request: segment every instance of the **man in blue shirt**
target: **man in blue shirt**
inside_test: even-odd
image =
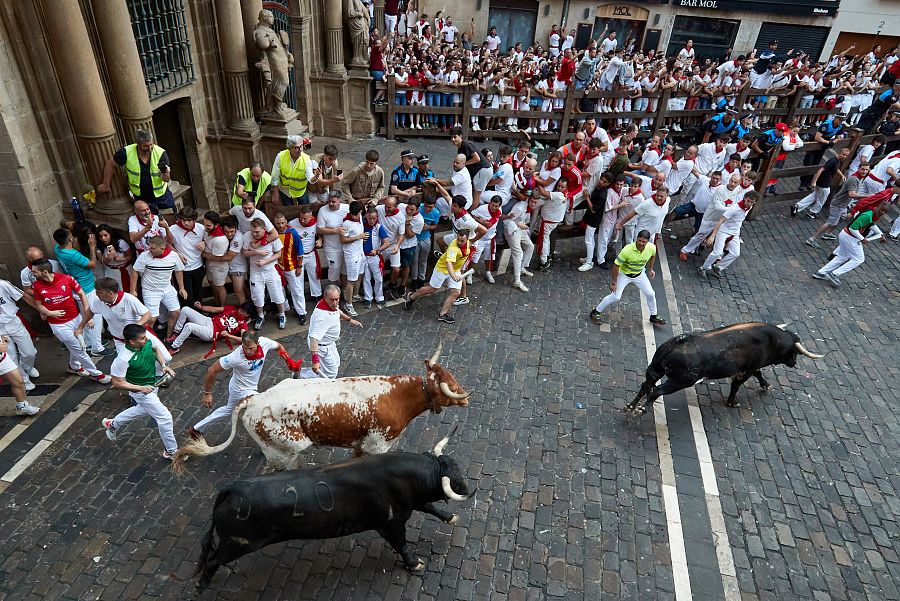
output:
[[[88,235],[88,251],[90,259],[77,250],[73,249],[73,236],[67,229],[61,228],[54,232],[53,237],[56,243],[54,250],[58,261],[64,268],[66,272],[77,281],[87,296],[89,300],[96,297],[95,288],[95,278],[93,270],[97,263],[96,235],[92,233]],[[93,317],[94,326],[85,329],[87,336],[87,342],[91,355],[96,356],[106,356],[114,354],[114,350],[107,353],[102,343],[101,336],[103,328],[103,319],[99,314]]]
[[[900,103],[897,102],[900,97],[900,80],[894,82],[893,86],[888,88],[876,96],[871,105],[863,111],[857,124],[857,126],[866,133],[883,119],[888,110],[896,110],[900,109]]]
[[[416,181],[416,187],[420,189],[423,187],[425,180],[435,177],[433,171],[429,169],[430,161],[430,157],[424,153],[417,158],[417,165],[418,173]]]
[[[703,135],[700,143],[705,143],[723,134],[732,134],[738,126],[737,113],[734,109],[728,108],[722,112],[715,115],[702,125]]]
[[[440,213],[436,206],[436,202],[434,197],[425,197],[419,207],[420,213],[423,217],[424,221],[424,226],[422,232],[417,234],[417,254],[413,266],[413,289],[418,289],[426,283],[428,276],[427,266],[428,262],[428,258],[431,254],[432,242],[432,233],[437,227],[438,222],[440,218]]]
[[[401,164],[396,167],[391,173],[389,194],[398,198],[398,204],[412,202],[416,194],[417,181],[419,173],[417,168],[413,164],[416,158],[415,152],[408,149],[401,152]]]
[[[814,142],[825,144],[824,148],[807,152],[804,156],[803,166],[818,166],[822,163],[822,159],[827,149],[833,146],[835,141],[844,137],[844,127],[843,123],[846,116],[841,114],[836,114],[832,119],[824,121],[819,127],[815,135]],[[815,172],[800,177],[800,185],[798,189],[810,191],[813,189],[811,183]]]

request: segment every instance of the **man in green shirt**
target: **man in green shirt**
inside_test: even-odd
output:
[[[650,313],[649,322],[658,326],[665,325],[666,321],[657,315],[657,307],[655,294],[648,277],[655,277],[654,267],[657,247],[649,242],[651,235],[648,230],[641,230],[637,235],[636,241],[624,247],[614,262],[610,287],[611,293],[602,300],[590,314],[593,324],[600,325],[602,313],[606,308],[620,300],[625,288],[630,284],[635,284],[646,298]]]
[[[170,411],[162,404],[157,395],[157,386],[156,363],[162,365],[163,373],[173,377],[176,373],[166,365],[163,343],[153,335],[149,336],[143,325],[129,324],[123,330],[124,345],[111,366],[112,386],[129,392],[135,406],[121,412],[114,418],[105,418],[100,421],[108,438],[114,441],[120,428],[130,421],[142,416],[151,416],[156,422],[164,447],[163,458],[170,459],[177,450],[177,444],[173,430],[173,420]]]
[[[834,288],[841,284],[839,277],[862,264],[865,260],[864,247],[869,242],[870,231],[874,229],[872,238],[880,237],[880,242],[885,242],[886,238],[874,223],[885,214],[890,206],[889,202],[883,200],[875,206],[861,211],[838,235],[839,245],[834,251],[834,258],[811,276],[814,278],[828,280]]]

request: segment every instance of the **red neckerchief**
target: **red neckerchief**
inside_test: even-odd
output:
[[[456,220],[461,219],[467,214],[467,213],[466,209],[461,209],[459,214],[458,214],[452,218]]]
[[[148,225],[145,221],[144,222],[140,216],[141,215],[135,215],[137,218],[140,225],[144,226]],[[151,213],[151,217],[150,222],[152,225],[152,221],[154,216]]]
[[[499,219],[502,213],[502,209],[498,208],[496,212],[492,211],[492,205],[488,204],[488,211],[491,218],[488,223],[489,223],[488,227],[493,226]]]
[[[667,160],[671,163],[673,167],[676,165],[676,162],[673,155],[669,155],[668,157],[663,157],[663,160]]]
[[[654,202],[656,205],[661,207],[661,206],[665,205],[666,201],[669,198],[667,197],[665,198],[662,203],[661,203],[656,200],[656,196],[654,194]]]
[[[300,226],[305,228],[310,227],[316,225],[316,218],[312,217],[308,224],[304,225],[298,221],[300,225]]]
[[[176,225],[178,226],[186,232],[189,233],[193,233],[195,229],[189,229],[185,227],[180,219],[176,221]],[[195,223],[195,227],[196,229],[196,225]]]
[[[246,349],[242,346],[243,353],[245,358],[250,361],[262,359],[266,356],[263,350],[261,345],[257,344],[257,348],[255,352],[252,356],[247,356]]]
[[[738,206],[745,211],[749,211],[751,207],[749,207],[746,203],[744,199],[742,199],[738,202]]]
[[[163,258],[169,255],[172,251],[171,247],[167,246],[163,251],[163,253],[158,257],[153,257],[156,258]]]
[[[344,218],[343,221],[361,222],[360,221],[361,214],[354,217],[348,213]]]
[[[212,238],[212,237],[225,236],[225,234],[220,225],[216,225],[213,230],[207,235]]]
[[[286,350],[282,347],[279,351],[279,356],[283,358],[287,366],[290,371],[295,372],[299,371],[302,365],[302,359],[295,360],[288,354]]]
[[[385,208],[385,212],[386,216],[393,216],[399,213],[399,207],[395,206],[393,210],[393,212],[388,212],[388,210],[386,206]]]
[[[658,147],[650,146],[649,145],[648,150],[656,152],[660,157],[662,154],[662,152],[660,148]]]
[[[326,299],[321,299],[316,305],[316,309],[319,309],[332,312],[336,312],[338,310],[336,309],[332,309],[325,300]]]
[[[461,253],[462,257],[466,258],[470,255],[472,251],[472,247],[468,240],[467,239],[465,246],[465,248],[460,248]]]
[[[123,298],[125,293],[121,290],[117,292],[117,296],[114,302],[110,304],[108,303],[106,304],[110,307],[117,305],[122,299]]]

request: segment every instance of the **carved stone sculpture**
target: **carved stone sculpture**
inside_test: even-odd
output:
[[[259,69],[263,76],[265,84],[265,109],[270,115],[283,117],[291,111],[284,101],[284,96],[289,83],[289,70],[294,61],[293,55],[287,51],[289,40],[286,31],[277,32],[273,29],[274,17],[271,11],[265,9],[260,11],[257,24],[253,34],[254,43],[262,54],[261,59],[254,65]]]
[[[356,67],[368,68],[369,64],[368,50],[369,46],[369,37],[370,17],[368,7],[360,0],[348,0],[347,21],[353,52],[353,56],[351,62],[351,66]]]

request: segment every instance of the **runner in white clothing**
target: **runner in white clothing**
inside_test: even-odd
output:
[[[135,274],[131,281],[131,294],[137,296],[138,282],[142,280],[142,301],[156,319],[160,316],[161,303],[169,312],[166,337],[171,336],[172,330],[179,314],[180,306],[178,298],[187,299],[188,295],[184,285],[184,265],[180,257],[166,245],[166,240],[156,235],[148,241],[149,249],[138,256],[133,267]],[[170,282],[173,275],[178,286],[177,293]]]
[[[17,300],[24,298],[24,292],[7,281],[0,279],[0,373],[11,387],[16,403],[16,414],[21,415],[35,415],[40,409],[25,400],[27,391],[35,388],[30,379],[30,375],[36,355],[36,350],[27,331],[18,315]]]
[[[741,245],[740,232],[742,225],[759,196],[755,190],[746,194],[742,200],[728,207],[718,221],[705,245],[713,247],[704,264],[698,270],[703,279],[707,279],[710,272],[719,279],[722,272],[736,260],[740,254]],[[728,254],[724,255],[727,249]]]
[[[278,329],[285,329],[286,325],[285,310],[285,293],[276,266],[284,248],[280,239],[277,235],[273,240],[267,236],[265,221],[256,217],[252,223],[249,235],[245,237],[242,253],[248,259],[250,272],[249,278],[251,299],[257,311],[257,316],[253,325],[255,330],[261,329],[265,319],[264,307],[265,303],[265,295],[267,291],[272,302],[276,304],[278,311]]]
[[[336,283],[342,281],[343,257],[343,246],[340,240],[341,229],[343,221],[349,210],[348,204],[341,203],[341,198],[337,196],[330,196],[326,205],[320,208],[316,217],[317,231],[322,238],[327,270],[327,280]]]
[[[347,320],[352,326],[362,327],[361,323],[342,311],[339,306],[342,293],[337,285],[329,285],[325,288],[323,298],[316,306],[311,316],[308,334],[308,343],[312,358],[312,368],[302,368],[301,373],[301,378],[321,378],[336,379],[340,365],[340,357],[335,343],[340,337],[340,320]]]
[[[258,385],[268,351],[277,350],[281,353],[286,353],[284,347],[279,343],[268,338],[259,336],[258,332],[246,329],[241,336],[241,345],[209,366],[205,376],[202,397],[202,404],[209,409],[213,406],[213,393],[216,377],[224,371],[231,370],[232,374],[228,387],[228,398],[226,403],[218,407],[207,416],[189,429],[189,436],[195,440],[202,439],[206,430],[213,423],[230,419],[235,407],[241,400],[258,393]]]

